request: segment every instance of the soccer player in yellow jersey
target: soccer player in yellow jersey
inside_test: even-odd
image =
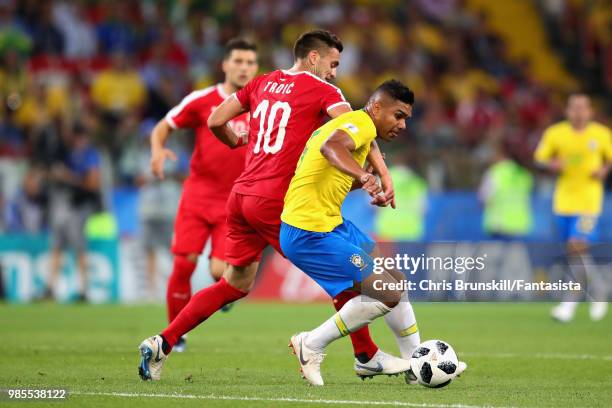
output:
[[[346,303],[334,316],[312,331],[300,333],[292,337],[290,344],[298,358],[304,378],[313,385],[323,385],[320,369],[324,349],[329,343],[361,328],[379,317],[399,314],[412,321],[402,335],[391,325],[401,350],[403,339],[409,342],[411,334],[417,331],[414,313],[402,290],[395,287],[405,277],[395,271],[384,270],[380,273],[373,273],[374,241],[341,215],[341,204],[354,184],[361,185],[372,197],[372,204],[384,206],[396,206],[391,191],[382,191],[373,175],[364,170],[366,157],[376,137],[390,142],[406,127],[405,121],[412,115],[413,92],[399,81],[391,80],[385,82],[374,92],[364,109],[346,113],[328,122],[313,133],[304,150],[286,195],[281,221],[280,243],[285,256],[312,278],[332,297],[349,288],[362,293]],[[410,379],[409,355],[401,354],[405,359],[397,359]]]
[[[601,320],[607,312],[607,293],[605,282],[600,276],[588,251],[588,243],[596,239],[598,220],[602,207],[604,194],[603,185],[612,161],[612,145],[610,129],[592,120],[592,110],[589,96],[582,93],[575,93],[568,98],[566,109],[567,120],[556,124],[546,129],[535,153],[536,162],[558,175],[554,196],[553,210],[556,215],[561,239],[567,242],[568,261],[573,278],[588,284],[588,300],[592,300],[590,313],[592,320]],[[570,321],[574,316],[577,305],[575,297],[567,299],[552,310],[552,317],[563,322]]]

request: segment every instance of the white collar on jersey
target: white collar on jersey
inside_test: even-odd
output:
[[[309,73],[306,71],[300,71],[292,72],[288,70],[280,70],[284,73],[290,75],[297,75],[303,73]]]
[[[284,73],[289,75],[293,75],[306,74],[314,77],[318,79],[321,79],[317,77],[315,77],[317,76],[308,71],[303,71],[305,70],[300,71],[292,72],[288,70],[280,70]]]
[[[221,97],[224,99],[228,98],[229,95],[226,93],[223,87],[223,85],[222,83],[218,83],[217,86],[217,90]]]
[[[310,76],[322,82],[327,83],[329,83],[328,82],[318,77],[312,73],[311,72],[302,70],[302,71],[291,72],[288,70],[280,70],[284,73],[290,75],[294,75],[305,74]]]

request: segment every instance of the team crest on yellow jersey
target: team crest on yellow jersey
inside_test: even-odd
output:
[[[579,218],[577,228],[579,232],[584,234],[588,234],[592,232],[596,225],[597,218],[595,217],[587,216],[583,216]]]
[[[362,257],[358,254],[353,254],[350,258],[350,262],[358,268],[361,269],[365,266],[365,264]]]

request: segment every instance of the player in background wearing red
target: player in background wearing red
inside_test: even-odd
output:
[[[251,113],[245,170],[237,180],[228,200],[228,233],[226,245],[226,259],[229,264],[219,282],[197,293],[177,317],[161,334],[144,340],[140,345],[141,359],[139,370],[142,379],[160,379],[163,362],[179,338],[200,324],[223,306],[247,295],[253,284],[262,252],[267,245],[271,245],[282,254],[279,243],[280,215],[283,209],[283,200],[298,160],[310,135],[328,116],[333,118],[352,110],[339,89],[327,82],[335,77],[343,45],[336,36],[326,31],[316,30],[301,35],[294,47],[295,64],[290,70],[278,70],[259,76],[229,98],[210,116],[208,124],[212,132],[228,146],[238,146],[243,140],[226,124],[233,118],[246,112]],[[356,359],[355,372],[362,377],[403,372],[404,362],[379,350],[370,337],[367,326],[351,335]],[[403,356],[421,343],[410,304],[406,302],[410,310],[392,324],[388,322],[395,334]],[[377,144],[373,144],[368,161],[380,176],[384,193],[373,200],[373,204],[382,205],[395,204],[392,182]],[[355,296],[356,292],[344,291],[334,298],[334,306],[338,309]]]
[[[244,39],[236,38],[226,43],[222,65],[225,78],[224,82],[190,93],[157,124],[151,135],[151,171],[162,180],[164,176],[163,169],[166,159],[176,160],[174,153],[163,146],[174,129],[195,129],[196,136],[195,147],[191,160],[189,177],[185,181],[175,223],[172,250],[174,257],[173,269],[168,281],[167,292],[167,312],[170,323],[191,299],[191,277],[196,267],[198,258],[209,238],[211,239],[210,272],[215,281],[221,279],[225,266],[225,241],[227,233],[226,216],[226,202],[235,180],[243,172],[246,149],[231,149],[216,139],[207,126],[207,120],[212,111],[230,95],[244,86],[256,75],[258,68],[255,44]],[[238,135],[248,132],[248,112],[233,119],[230,125]],[[182,337],[175,346],[175,350],[183,351],[185,343]]]

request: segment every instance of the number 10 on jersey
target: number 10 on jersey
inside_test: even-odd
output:
[[[270,102],[267,100],[262,100],[253,113],[253,118],[259,118],[259,129],[256,143],[254,149],[254,153],[259,153],[262,148],[262,138],[263,140],[263,152],[273,154],[277,153],[282,147],[284,141],[287,123],[288,123],[291,111],[291,107],[287,102],[277,101],[270,108]],[[280,121],[278,125],[276,137],[274,144],[270,145],[272,133],[278,110],[282,111]]]

